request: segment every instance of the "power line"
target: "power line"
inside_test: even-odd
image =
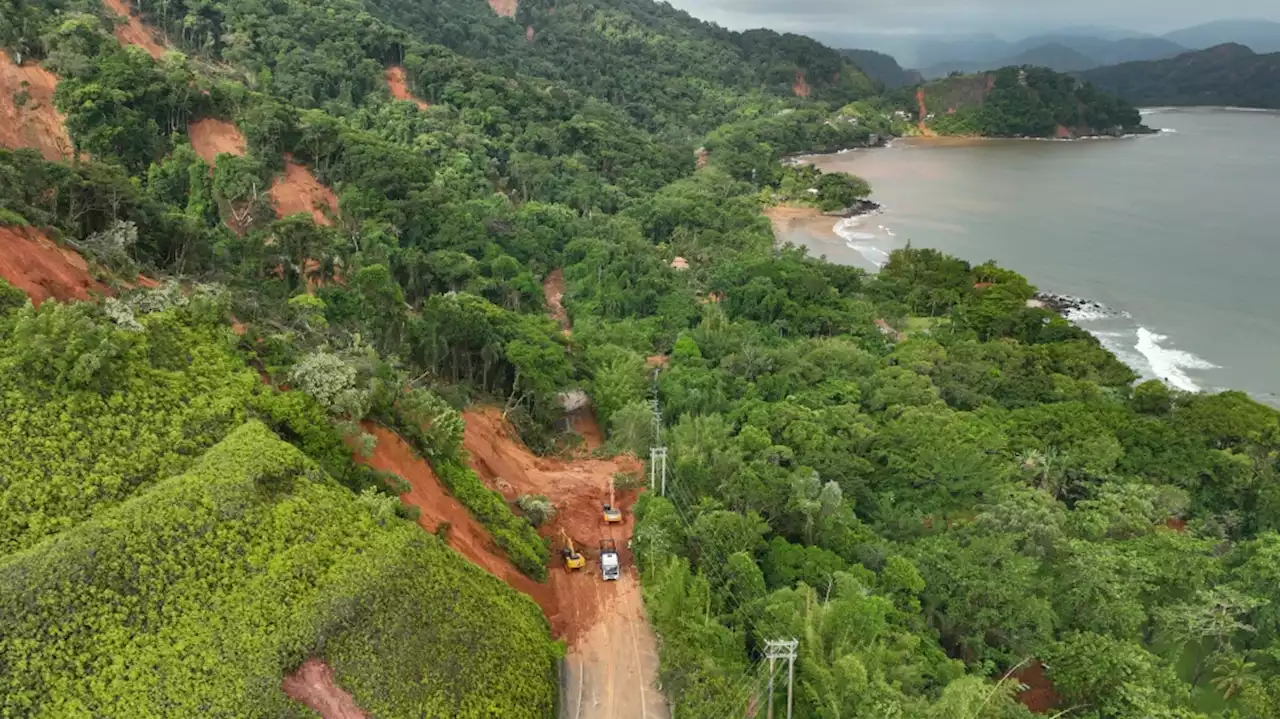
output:
[[[655,445],[650,448],[650,490],[657,491],[670,502],[688,537],[696,537],[687,514],[694,504],[682,486],[672,482],[671,497],[667,496],[667,471],[668,447],[661,440],[663,427],[657,380],[661,369],[655,368],[652,377],[652,392],[651,407],[653,415]],[[794,665],[799,640],[793,639],[765,640],[765,655],[769,662],[769,692],[768,717],[773,718],[773,692],[777,661],[785,659],[788,663],[787,686],[787,718],[791,719],[793,703]],[[730,697],[740,696],[740,699],[731,699],[729,716],[733,717],[740,707],[748,707],[758,683],[757,673],[763,660],[757,660],[729,693]],[[762,634],[724,574],[723,568],[709,562],[700,567],[705,573],[714,570],[723,590],[733,602],[745,628],[761,639]],[[728,558],[730,553],[711,538],[706,539],[719,553],[720,557]]]

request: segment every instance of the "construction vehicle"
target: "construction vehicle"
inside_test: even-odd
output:
[[[583,555],[577,551],[571,539],[562,527],[561,533],[566,545],[560,552],[564,558],[565,568],[570,571],[582,569],[585,565],[585,559]]]
[[[608,581],[617,581],[620,577],[620,563],[617,551],[615,539],[602,539],[600,543],[600,560],[603,580]]]
[[[616,507],[615,486],[614,481],[611,477],[610,482],[610,491],[609,502],[603,505],[603,516],[606,524],[621,523],[623,518],[621,510]]]

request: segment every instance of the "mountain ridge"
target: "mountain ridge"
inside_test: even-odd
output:
[[[1188,52],[1168,60],[1128,63],[1094,69],[1081,73],[1081,77],[1103,89],[1136,104],[1152,106],[1231,106],[1280,109],[1280,52],[1260,54],[1245,45],[1230,43],[1199,51]]]

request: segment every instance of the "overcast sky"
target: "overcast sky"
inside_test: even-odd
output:
[[[1046,0],[667,0],[695,16],[736,30],[761,27],[800,33],[859,33],[864,32],[913,33],[989,31],[1017,40],[1019,33],[1032,33],[1056,27],[1092,25],[1124,28],[1144,32],[1161,33],[1217,19],[1260,18],[1280,20],[1280,0],[1074,0],[1065,3]]]

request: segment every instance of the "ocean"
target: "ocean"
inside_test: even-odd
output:
[[[1158,378],[1187,391],[1243,390],[1271,405],[1280,405],[1280,113],[1229,109],[1161,109],[1144,111],[1146,124],[1162,130],[1161,134],[1127,138],[1073,141],[949,140],[926,142],[903,140],[889,147],[807,158],[822,170],[851,172],[870,180],[883,213],[846,220],[797,223],[783,237],[831,260],[873,269],[887,261],[889,252],[908,243],[935,248],[977,263],[992,259],[1027,276],[1041,291],[1086,298],[1100,304],[1069,316],[1146,378]]]

